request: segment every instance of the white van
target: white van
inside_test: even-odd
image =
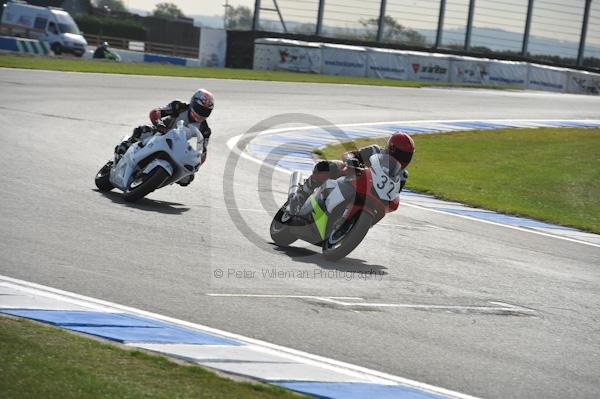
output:
[[[87,42],[79,30],[75,22],[69,13],[64,10],[50,7],[48,8],[34,6],[22,1],[8,1],[4,6],[0,23],[0,33],[14,36],[27,37],[48,42],[51,48],[55,54],[70,53],[80,57],[84,54],[86,50]]]

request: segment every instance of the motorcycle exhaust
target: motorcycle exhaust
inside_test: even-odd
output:
[[[292,196],[292,195],[296,193],[298,186],[302,181],[302,173],[297,171],[296,171],[294,172],[293,172],[290,178],[290,182],[288,192],[288,198]]]

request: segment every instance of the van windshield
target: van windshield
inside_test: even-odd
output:
[[[81,34],[75,22],[68,13],[63,11],[59,11],[53,10],[53,14],[55,15],[61,33]]]
[[[59,23],[58,25],[61,33],[65,33],[80,34],[80,32],[78,28],[75,24],[63,23]]]

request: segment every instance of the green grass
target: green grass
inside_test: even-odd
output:
[[[157,356],[134,350],[127,350],[55,328],[24,320],[0,316],[0,395],[3,399],[24,398],[181,398],[280,398],[300,398],[300,396],[280,388],[268,385],[237,382],[220,377],[197,366],[177,364],[161,356]]]
[[[538,129],[511,129],[488,131],[476,131],[413,136],[416,146],[416,152],[412,163],[407,188],[434,196],[504,213],[524,216],[600,233],[600,129],[542,128]],[[330,146],[316,153],[326,159],[338,159],[344,148],[353,148],[372,143],[385,144],[383,140],[358,140],[354,142]]]
[[[445,83],[416,82],[382,79],[326,75],[290,72],[240,69],[201,67],[187,67],[164,64],[150,63],[118,63],[94,60],[86,60],[71,58],[46,57],[7,55],[0,55],[0,67],[46,70],[80,72],[107,73],[181,77],[232,79],[296,82],[346,84],[382,86],[409,87],[442,86],[505,89],[516,89],[509,86],[456,85]]]

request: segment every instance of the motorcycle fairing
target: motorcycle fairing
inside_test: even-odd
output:
[[[171,177],[168,181],[169,184],[193,173],[199,169],[203,147],[200,141],[201,135],[196,129],[178,124],[177,128],[170,131],[163,135],[152,135],[135,144],[131,145],[127,151],[121,158],[115,167],[111,169],[110,180],[113,185],[121,190],[126,191],[132,181],[137,168],[146,158],[154,156],[158,158],[144,166],[144,173],[150,173],[155,167],[163,167]],[[198,140],[196,150],[188,143],[188,139],[195,136]],[[169,160],[158,159],[164,157]]]
[[[309,242],[316,243],[322,242],[331,231],[333,226],[337,224],[342,216],[347,205],[351,203],[354,198],[354,190],[344,177],[333,180],[333,179],[328,180],[320,187],[308,198],[297,216],[291,221],[290,226],[294,228],[295,233],[302,239]]]

